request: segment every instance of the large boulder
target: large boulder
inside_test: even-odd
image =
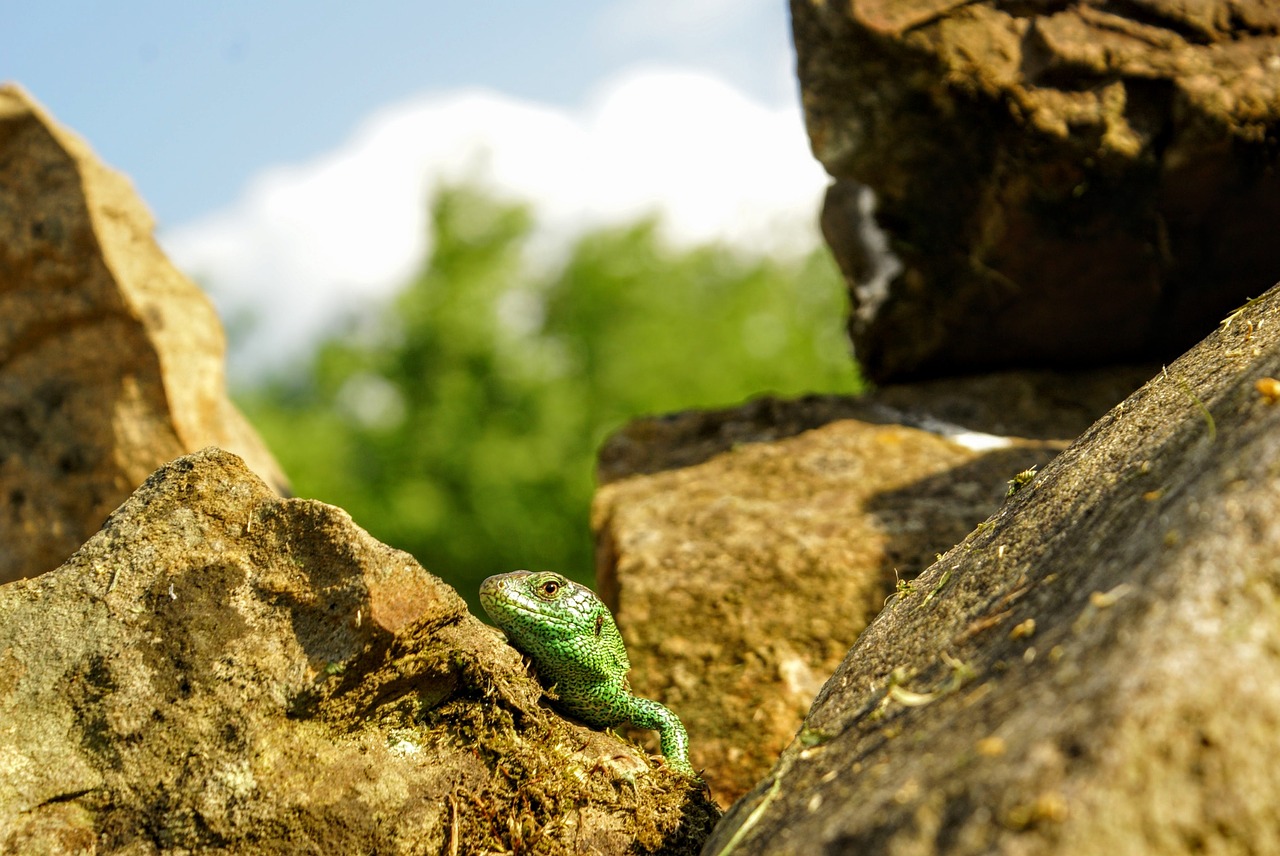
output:
[[[1280,852],[1280,766],[1275,737],[1280,718],[1280,341],[1279,287],[1226,319],[1217,331],[1111,411],[879,614],[823,688],[796,737],[767,777],[729,812],[704,853],[1125,854]]]
[[[690,729],[692,758],[721,802],[733,802],[757,783],[794,735],[819,688],[885,601],[998,507],[1016,473],[1049,461],[1092,421],[1142,381],[1131,369],[1067,377],[1043,373],[1018,373],[882,390],[864,398],[816,397],[792,401],[762,399],[734,409],[637,420],[611,438],[603,448],[593,516],[598,538],[597,576],[602,594],[614,609],[632,657],[632,687],[673,707]]]
[[[847,3],[791,0],[799,79],[813,152],[836,180],[824,206],[824,231],[849,282],[854,309],[850,327],[861,366],[876,382],[998,368],[1067,367],[1172,358],[1208,333],[1227,310],[1270,287],[1280,275],[1280,6],[1268,0],[1012,3],[1001,0],[853,0]],[[899,265],[885,261],[875,225],[884,231]]]
[[[83,142],[50,119],[25,93],[13,86],[0,86],[0,582],[37,575],[59,566],[155,468],[181,454],[215,444],[237,452],[278,490],[286,490],[287,481],[265,446],[226,396],[223,366],[225,338],[212,306],[202,292],[170,264],[154,242],[151,216],[124,177],[102,165]]]
[[[174,461],[153,474],[61,568],[0,587],[0,852],[11,853],[453,853],[498,852],[578,853],[695,852],[719,814],[700,788],[608,735],[573,725],[549,712],[521,657],[495,632],[468,614],[461,597],[406,554],[382,545],[356,526],[344,511],[312,500],[281,500],[234,455],[212,448]]]

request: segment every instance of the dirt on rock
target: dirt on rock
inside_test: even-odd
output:
[[[567,722],[551,712],[521,656],[496,632],[470,615],[458,594],[403,553],[373,540],[340,509],[310,500],[282,500],[230,453],[211,449],[175,460],[152,475],[62,567],[36,578],[0,586],[0,748],[0,852],[177,853],[689,853],[695,852],[720,814],[705,791],[617,739]]]

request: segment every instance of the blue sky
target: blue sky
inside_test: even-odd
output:
[[[81,134],[107,163],[128,175],[157,217],[159,239],[177,265],[198,280],[239,333],[228,356],[233,375],[244,377],[297,356],[343,317],[394,293],[428,252],[425,213],[430,193],[443,182],[469,181],[532,204],[539,227],[533,251],[550,260],[585,229],[657,214],[674,242],[732,242],[751,252],[809,248],[817,242],[816,215],[826,178],[808,151],[797,97],[786,0],[550,0],[540,3],[306,0],[192,3],[121,0],[14,4],[0,33],[0,79],[18,81],[60,121]]]
[[[520,98],[564,106],[580,104],[601,80],[620,70],[642,64],[686,66],[710,71],[770,104],[794,97],[791,81],[779,74],[780,61],[790,61],[789,29],[784,2],[588,2],[577,0],[535,3],[421,0],[358,3],[329,0],[194,3],[118,0],[114,2],[21,3],[9,7],[0,41],[0,77],[19,82],[66,124],[82,133],[106,161],[129,174],[164,226],[184,222],[231,202],[251,176],[266,165],[302,160],[337,145],[364,116],[380,106],[421,93],[482,86]]]

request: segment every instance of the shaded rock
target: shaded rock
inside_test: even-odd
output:
[[[518,654],[496,633],[469,615],[459,595],[404,554],[376,542],[339,510],[315,501],[280,500],[231,454],[212,449],[175,460],[151,476],[61,568],[36,578],[0,586],[0,790],[0,852],[246,853],[693,852],[719,814],[704,796],[614,738],[567,723],[539,704],[541,693]]]
[[[884,386],[873,392],[872,399],[903,414],[906,424],[926,426],[941,422],[984,433],[1041,440],[1070,441],[1085,431],[1095,420],[1142,385],[1160,366],[1144,365],[1068,372],[1023,370]]]
[[[1012,367],[1069,367],[1172,358],[1208,333],[1225,312],[1272,286],[1280,267],[1280,7],[1265,0],[1237,0],[1044,3],[869,0],[840,4],[793,0],[791,9],[804,107],[813,151],[836,181],[824,205],[823,230],[849,282],[854,309],[850,327],[864,373],[876,382]],[[869,224],[883,228],[900,266],[886,266]]]
[[[601,595],[613,606],[631,655],[633,689],[672,706],[690,730],[692,757],[721,801],[733,801],[756,783],[793,737],[820,686],[901,580],[903,586],[998,507],[1014,474],[1051,459],[1074,436],[1140,382],[1132,369],[1066,377],[1045,373],[1019,373],[881,391],[866,398],[815,397],[794,401],[762,399],[732,410],[688,413],[633,422],[604,444],[593,514],[598,546],[597,575]],[[1005,430],[1014,436],[992,436],[989,429]],[[1018,438],[1018,428],[1039,440]]]
[[[878,424],[903,425],[946,433],[978,432],[1010,437],[1066,442],[1080,434],[1103,413],[1143,383],[1156,367],[1133,366],[1073,372],[1043,371],[1011,371],[971,377],[888,385],[862,397],[814,396],[791,400],[764,397],[721,411],[692,411],[635,420],[607,438],[598,455],[597,478],[601,485],[638,475],[693,466],[743,444],[781,440],[841,419],[858,419]]]
[[[82,141],[58,126],[18,87],[0,88],[0,582],[43,573],[60,565],[156,467],[183,453],[218,444],[242,455],[253,469],[282,491],[287,481],[260,439],[227,398],[223,372],[224,336],[208,299],[168,262],[153,240],[153,220],[124,177],[102,165]]]
[[[1280,701],[1280,395],[1280,288],[1241,311],[1107,415],[916,581],[916,592],[899,598],[870,625],[819,695],[799,734],[764,781],[733,808],[703,852],[766,853],[1263,853],[1280,851],[1280,769],[1274,748]]]

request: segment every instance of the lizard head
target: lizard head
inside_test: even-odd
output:
[[[522,638],[528,633],[561,637],[593,629],[600,614],[607,614],[608,610],[594,593],[560,574],[549,571],[518,571],[486,578],[480,588],[481,604],[494,622],[503,630]]]
[[[504,631],[514,646],[530,655],[545,669],[548,662],[569,655],[581,660],[586,652],[609,651],[610,671],[620,670],[623,675],[629,667],[618,630],[610,611],[593,591],[559,574],[549,571],[518,571],[489,577],[480,586],[480,602],[495,624]]]

